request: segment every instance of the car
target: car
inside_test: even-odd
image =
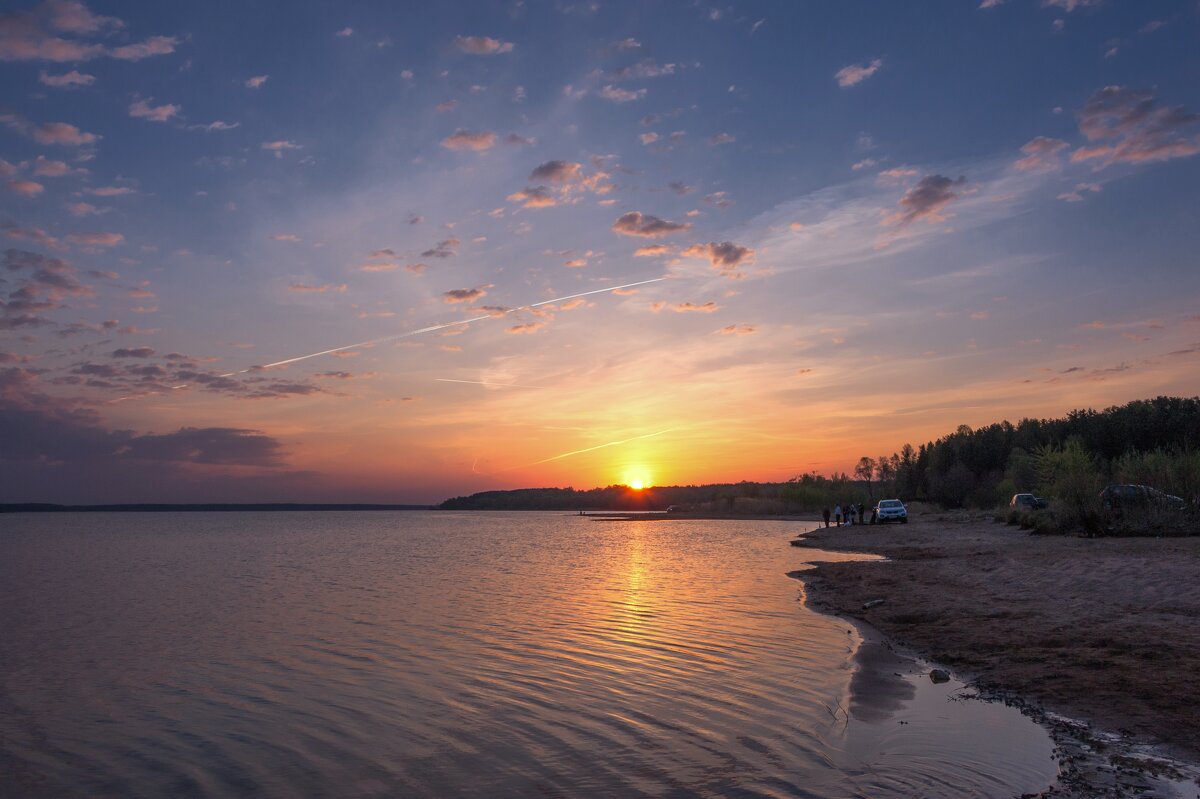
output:
[[[1179,511],[1186,510],[1187,502],[1178,496],[1171,495],[1149,486],[1129,484],[1108,485],[1099,495],[1102,506],[1106,511],[1120,511],[1127,508],[1150,508]]]
[[[1029,493],[1020,493],[1013,496],[1010,501],[1010,508],[1035,510],[1046,508],[1048,504],[1046,500]]]
[[[907,511],[902,501],[898,499],[885,499],[879,501],[873,511],[876,521],[881,524],[891,521],[898,521],[906,524],[908,520]]]

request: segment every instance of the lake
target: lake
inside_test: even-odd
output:
[[[0,516],[0,796],[496,796],[1005,797],[1046,788],[1056,772],[1047,733],[1010,708],[956,699],[960,684],[909,678],[914,695],[881,718],[859,719],[846,711],[860,633],[846,622],[805,608],[802,583],[785,575],[808,560],[846,558],[787,546],[803,522],[685,520],[608,522],[555,513],[430,512],[358,512],[17,514]]]

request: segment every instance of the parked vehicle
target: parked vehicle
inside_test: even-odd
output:
[[[1046,500],[1029,493],[1020,493],[1013,496],[1010,501],[1010,508],[1034,510],[1046,508],[1048,504]]]
[[[1171,495],[1149,486],[1127,484],[1128,485],[1108,485],[1099,495],[1102,506],[1106,511],[1120,511],[1126,509],[1154,508],[1155,509],[1181,511],[1186,509],[1187,505],[1186,501],[1179,497]]]
[[[891,521],[898,521],[906,524],[908,520],[907,511],[903,503],[897,499],[886,499],[880,501],[874,509],[875,518],[879,524]]]

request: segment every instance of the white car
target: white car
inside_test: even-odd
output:
[[[907,511],[903,503],[897,499],[888,499],[884,500],[880,500],[874,511],[877,522],[881,524],[890,521],[898,521],[901,523],[908,523]]]

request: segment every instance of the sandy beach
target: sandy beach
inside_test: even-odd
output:
[[[806,536],[802,545],[830,550],[868,552],[885,556],[886,561],[825,563],[803,575],[808,601],[820,609],[865,620],[893,640],[952,670],[984,691],[997,691],[1037,703],[1047,710],[1084,721],[1193,764],[1200,761],[1200,626],[1194,620],[1200,616],[1200,538],[1087,538],[1037,536],[966,514],[931,514],[915,517],[910,524],[821,529]]]

